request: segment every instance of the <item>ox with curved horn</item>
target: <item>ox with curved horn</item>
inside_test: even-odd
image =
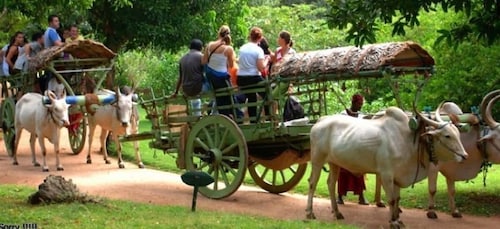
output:
[[[487,124],[491,131],[480,139],[478,141],[480,142],[486,140],[493,139],[495,138],[499,131],[497,131],[498,127],[500,127],[500,123],[499,123],[493,119],[492,114],[491,115],[493,106],[500,98],[500,93],[499,94],[489,101],[486,107],[483,117],[485,123]],[[500,92],[500,90],[496,90],[498,91]]]
[[[487,120],[486,114],[487,110],[487,107],[489,103],[495,96],[500,95],[500,89],[499,89],[491,92],[486,95],[485,96],[482,101],[480,105],[480,114],[482,119],[486,122]],[[491,125],[487,123],[489,127],[490,126],[491,128]],[[491,118],[490,120],[487,121],[491,121]]]

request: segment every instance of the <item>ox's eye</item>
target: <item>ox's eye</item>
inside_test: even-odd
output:
[[[449,135],[445,135],[445,139],[446,138],[448,139],[452,137]]]

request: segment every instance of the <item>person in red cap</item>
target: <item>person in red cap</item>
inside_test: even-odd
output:
[[[340,167],[340,171],[338,179],[338,195],[337,204],[344,204],[342,197],[347,195],[347,191],[352,191],[354,194],[359,196],[358,203],[363,205],[367,205],[369,204],[364,197],[363,193],[366,188],[364,179],[364,175],[357,176],[346,170]],[[352,96],[351,107],[340,113],[354,117],[361,118],[364,116],[360,113],[364,100],[360,94],[356,94]]]

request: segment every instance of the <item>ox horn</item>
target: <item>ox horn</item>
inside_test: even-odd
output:
[[[443,103],[442,101],[436,109],[435,114],[435,118],[437,122],[444,122],[441,117],[440,110],[442,107],[444,103],[444,100]]]
[[[121,95],[121,93],[119,87],[117,87],[119,86],[115,87],[115,92],[116,102],[118,102]]]
[[[436,128],[438,128],[440,127],[440,123],[437,122],[433,120],[429,119],[425,117],[419,112],[417,110],[415,105],[415,101],[413,104],[413,111],[417,116],[419,119],[424,120],[424,122]]]
[[[496,102],[496,101],[500,99],[500,95],[497,95],[497,96],[490,100],[487,105],[486,110],[484,114],[484,120],[489,127],[491,128],[495,128],[500,124],[494,120],[491,114],[493,106]]]
[[[485,120],[486,120],[486,115],[485,115],[487,110],[487,106],[488,106],[490,100],[499,94],[500,94],[500,89],[496,90],[495,90],[487,94],[483,99],[480,106],[480,114],[482,119]]]

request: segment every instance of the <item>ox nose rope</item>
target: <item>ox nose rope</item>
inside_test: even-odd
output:
[[[438,144],[439,143],[443,146],[449,151],[458,156],[464,159],[464,160],[466,159],[465,156],[458,153],[449,146],[440,140],[438,140]]]

